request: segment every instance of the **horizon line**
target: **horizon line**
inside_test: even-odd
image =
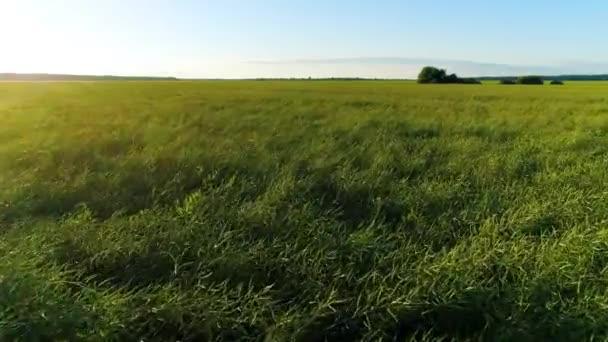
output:
[[[97,74],[54,73],[40,72],[24,73],[8,72],[0,72],[0,80],[7,81],[11,81],[11,78],[21,78],[14,81],[28,81],[27,77],[32,78],[31,80],[43,80],[47,77],[51,80],[61,80],[62,76],[66,80],[70,80],[70,78],[107,78],[110,80],[114,79],[151,80],[167,81],[176,80],[190,81],[203,80],[371,80],[415,81],[415,78],[399,78],[344,76],[314,77],[246,77],[242,78],[204,77],[186,77],[166,76],[144,75]],[[608,72],[604,73],[574,73],[552,74],[541,74],[497,75],[486,75],[467,77],[462,78],[483,79],[503,79],[516,78],[522,76],[537,76],[545,78],[582,77],[608,77]]]

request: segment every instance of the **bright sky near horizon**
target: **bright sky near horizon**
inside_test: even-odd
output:
[[[211,78],[286,77],[317,77],[346,76],[403,78],[414,76],[421,65],[435,64],[467,76],[494,74],[531,73],[608,73],[608,45],[604,42],[608,34],[608,1],[526,0],[494,1],[480,0],[350,0],[336,1],[318,0],[220,0],[0,0],[0,72],[32,72],[88,74],[145,75]]]

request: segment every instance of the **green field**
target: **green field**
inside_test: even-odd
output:
[[[406,82],[292,82],[219,81],[196,82],[0,83],[0,340],[231,341],[321,341],[496,340],[605,340],[608,336],[608,83],[569,83],[564,86],[422,85]]]

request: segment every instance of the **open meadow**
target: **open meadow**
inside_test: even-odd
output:
[[[183,81],[175,82],[0,82],[0,340],[219,341],[344,341],[521,340],[603,340],[608,337],[608,83],[567,82],[565,86],[477,85],[426,85],[397,81]]]

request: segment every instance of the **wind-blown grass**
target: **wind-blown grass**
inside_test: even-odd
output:
[[[419,85],[403,82],[217,82],[0,83],[0,340],[179,340],[183,341],[466,340],[601,340],[608,337],[608,106],[608,83],[571,83],[563,87]]]

